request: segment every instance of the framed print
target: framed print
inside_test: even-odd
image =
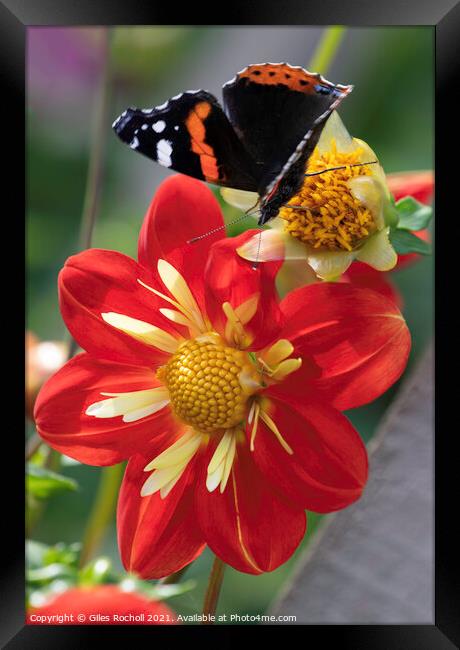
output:
[[[5,156],[11,181],[19,180],[4,240],[13,251],[25,244],[25,491],[15,410],[5,433],[11,474],[4,493],[15,517],[7,517],[2,635],[4,648],[72,647],[111,635],[165,640],[210,634],[231,644],[242,633],[305,631],[349,648],[454,648],[459,641],[450,543],[453,538],[451,420],[454,369],[450,311],[455,294],[454,235],[445,233],[455,167],[447,162],[453,144],[459,10],[455,3],[320,4],[310,7],[254,5],[240,16],[229,6],[228,25],[213,25],[198,7],[188,25],[147,4],[14,3],[2,2]],[[434,195],[438,214],[435,245]]]

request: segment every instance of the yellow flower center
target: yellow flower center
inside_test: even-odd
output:
[[[248,398],[257,388],[257,373],[247,354],[239,350],[226,346],[218,335],[212,334],[183,342],[166,365],[161,367],[157,372],[158,378],[167,386],[173,410],[180,419],[200,431],[208,433],[220,429],[228,429],[243,421]]]
[[[319,250],[353,250],[361,241],[376,230],[374,219],[369,209],[352,195],[347,181],[357,176],[371,175],[370,166],[357,166],[306,177],[300,192],[289,200],[289,205],[302,206],[302,210],[285,207],[280,210],[279,216],[286,221],[285,230],[295,238]],[[320,155],[317,147],[310,158],[306,171],[308,173],[320,171],[328,168],[359,163],[362,152],[360,148],[348,153],[338,152],[334,140],[329,151]]]

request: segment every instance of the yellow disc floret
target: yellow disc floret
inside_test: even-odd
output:
[[[278,215],[286,221],[285,228],[293,237],[319,250],[342,250],[351,251],[364,239],[374,232],[376,228],[373,217],[369,209],[352,195],[348,182],[356,176],[371,175],[370,167],[362,165],[306,177],[300,192],[291,199],[288,205],[301,206],[296,208],[283,207]],[[321,171],[328,168],[361,163],[362,149],[358,148],[351,152],[338,152],[334,140],[329,151],[321,154],[317,147],[308,161],[307,173]]]
[[[256,372],[248,354],[236,349],[226,346],[218,336],[214,335],[186,341],[182,344],[166,365],[161,367],[157,372],[158,377],[167,386],[173,410],[180,419],[197,430],[209,433],[219,429],[227,429],[236,425],[244,419],[246,403],[252,391],[243,378],[252,377],[256,380]]]

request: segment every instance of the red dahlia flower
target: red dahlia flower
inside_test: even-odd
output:
[[[205,184],[183,176],[173,176],[161,185],[148,211],[139,238],[138,263],[117,252],[90,250],[70,258],[59,276],[60,307],[67,326],[85,352],[71,360],[41,390],[34,413],[40,434],[54,448],[87,464],[106,465],[129,459],[117,507],[119,544],[124,567],[146,578],[161,578],[192,562],[207,544],[223,560],[242,572],[257,573],[273,570],[288,559],[303,538],[306,525],[305,509],[324,513],[342,508],[359,498],[367,479],[367,454],[360,437],[340,410],[353,408],[375,399],[397,380],[406,365],[411,336],[395,304],[376,293],[342,284],[316,284],[293,291],[279,304],[274,281],[281,262],[254,265],[238,256],[235,250],[255,234],[253,230],[232,239],[219,239],[221,230],[193,245],[185,243],[198,232],[218,229],[224,224],[217,201]]]
[[[62,617],[60,624],[72,625],[129,624],[175,624],[175,613],[168,607],[162,603],[150,600],[140,594],[121,590],[117,585],[99,585],[97,586],[72,588],[54,597],[44,605],[30,609],[27,614],[27,624],[41,625],[46,624],[56,624],[59,619],[55,617]]]

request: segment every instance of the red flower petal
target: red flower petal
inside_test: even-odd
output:
[[[281,304],[286,323],[281,336],[290,340],[294,346],[293,356],[300,356],[304,359],[301,368],[287,377],[278,387],[284,394],[301,400],[312,390],[318,390],[326,401],[340,410],[355,408],[375,399],[387,390],[401,375],[406,365],[410,349],[410,333],[404,320],[394,303],[373,291],[357,288],[341,283],[318,283],[291,292]]]
[[[401,295],[396,287],[390,280],[388,275],[374,269],[367,264],[357,261],[352,264],[342,276],[341,280],[354,286],[360,288],[365,288],[374,290],[393,302],[400,310],[403,305],[403,300]]]
[[[180,174],[170,177],[162,183],[156,192],[144,219],[138,242],[138,257],[140,264],[155,272],[158,258],[165,259],[175,267],[187,281],[201,307],[204,307],[202,278],[211,245],[225,236],[223,216],[217,200],[207,185],[195,179]],[[214,230],[216,231],[200,240],[189,244],[189,240]]]
[[[216,446],[215,443],[211,443],[204,458],[195,493],[198,522],[209,546],[218,557],[239,571],[255,574],[274,570],[289,559],[302,540],[306,527],[306,516],[302,509],[294,507],[282,497],[275,493],[255,465],[245,444],[238,444],[232,472],[222,495],[218,487],[211,494],[206,487],[206,471]]]
[[[128,392],[148,389],[160,385],[151,369],[104,361],[96,361],[86,354],[81,354],[72,359],[64,367],[45,383],[38,396],[34,413],[37,429],[44,440],[55,449],[84,463],[95,465],[109,465],[117,463],[127,458],[155,437],[161,440],[172,438],[176,425],[167,406],[156,413],[131,423],[124,423],[121,416],[110,418],[99,418],[84,414],[89,405],[104,399],[101,392]]]
[[[108,360],[145,365],[155,368],[164,363],[168,355],[152,346],[139,341],[108,324],[101,318],[101,313],[114,312],[147,322],[173,334],[177,334],[170,321],[161,315],[158,310],[165,302],[138,283],[138,278],[150,286],[157,286],[158,280],[133,260],[117,252],[91,249],[69,258],[59,276],[60,307],[62,315],[69,330],[81,347],[94,356]]]
[[[182,476],[166,498],[162,499],[159,492],[149,496],[141,497],[140,492],[143,484],[150,474],[142,470],[162,449],[152,448],[149,453],[145,452],[132,457],[127,466],[119,496],[117,516],[118,543],[123,564],[127,571],[133,571],[145,579],[161,578],[179,570],[191,562],[203,551],[205,544],[196,522],[196,517],[193,506],[193,495],[195,487],[195,459],[191,460]]]
[[[407,196],[411,196],[422,203],[429,204],[433,198],[434,186],[434,173],[431,171],[409,171],[390,174],[386,176],[389,189],[393,194],[396,201]]]
[[[334,511],[347,506],[359,498],[367,480],[368,469],[367,452],[360,437],[346,417],[330,406],[323,404],[317,399],[305,399],[300,403],[277,398],[277,392],[274,386],[265,393],[270,397],[268,413],[294,454],[289,454],[281,445],[274,434],[260,418],[254,444],[254,460],[266,477],[288,498],[303,508],[321,513]],[[251,430],[248,426],[248,439]]]
[[[143,595],[133,592],[122,591],[118,586],[109,584],[95,586],[71,588],[55,597],[42,606],[30,609],[27,614],[26,624],[42,625],[59,622],[56,618],[47,619],[47,617],[63,617],[58,624],[71,625],[98,625],[106,623],[111,625],[132,624],[170,624],[174,622],[175,613],[163,603],[149,600]],[[140,617],[144,615],[141,621],[128,620],[132,617]],[[114,615],[127,618],[121,621],[115,620]],[[83,622],[77,615],[83,615],[87,618]],[[105,618],[96,618],[97,614]]]
[[[219,333],[223,334],[227,320],[222,308],[223,303],[229,302],[234,309],[254,296],[258,296],[258,304],[254,315],[243,328],[254,338],[254,344],[247,349],[260,349],[272,341],[280,330],[281,316],[278,304],[278,297],[275,285],[275,278],[283,260],[260,263],[254,269],[254,263],[241,258],[235,250],[256,234],[258,230],[249,230],[237,237],[224,239],[214,245],[211,250],[205,272],[206,298],[206,311],[214,327]]]

